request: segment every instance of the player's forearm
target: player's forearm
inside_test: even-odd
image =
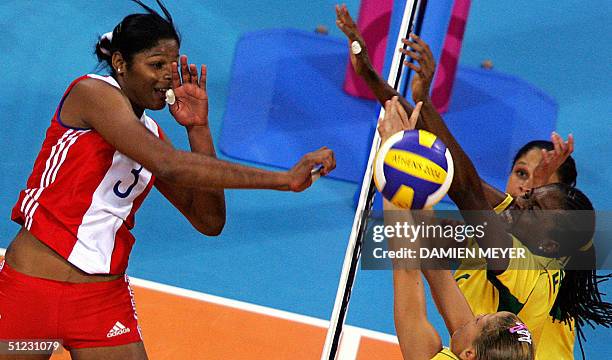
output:
[[[260,189],[289,190],[289,175],[285,172],[274,172],[219,160],[211,156],[181,151],[176,151],[164,161],[165,165],[159,169],[157,175],[167,183],[182,187],[195,189],[210,188],[220,189],[225,188]]]
[[[407,322],[411,322],[414,319],[426,318],[425,296],[421,270],[416,269],[397,268],[393,270],[394,298],[394,311],[396,315],[396,322],[400,322],[402,329]]]
[[[507,195],[503,192],[486,183],[482,178],[481,180],[482,187],[488,204],[494,209],[500,205],[506,200]]]
[[[454,333],[457,329],[469,322],[474,316],[464,296],[458,287],[456,282],[452,276],[450,270],[441,270],[423,269],[423,273],[429,285],[431,293],[437,308],[444,320],[447,328],[450,334]]]
[[[463,210],[478,210],[483,208],[481,202],[485,197],[479,176],[471,160],[456,140],[435,108],[430,99],[427,99],[423,104],[416,128],[426,130],[436,135],[445,144],[452,154],[454,165],[454,176],[453,181],[449,190],[449,195],[454,202]],[[401,103],[406,106],[405,100]]]
[[[401,96],[395,89],[388,84],[372,66],[369,66],[362,76],[362,79],[365,81],[369,88],[375,95],[380,104],[383,106],[387,100],[389,100],[394,96]]]
[[[209,126],[188,126],[186,128],[191,150],[193,152],[211,156],[216,157],[216,152],[214,146]]]
[[[192,196],[190,203],[190,212],[196,217],[200,219],[205,219],[214,228],[222,228],[225,222],[226,209],[224,191],[223,189],[203,188],[196,191],[191,192]],[[190,145],[192,152],[210,156],[216,158],[216,154],[209,126],[189,126],[187,130]]]
[[[400,346],[401,351],[405,359],[429,359],[441,349],[441,340],[436,330],[427,319],[423,280],[419,270],[394,270],[394,319],[396,331]]]

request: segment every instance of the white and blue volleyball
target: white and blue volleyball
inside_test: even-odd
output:
[[[374,164],[374,180],[378,189],[385,198],[398,207],[408,209],[419,209],[428,208],[439,202],[447,193],[452,182],[454,172],[452,156],[446,146],[435,134],[422,130],[410,130],[395,134],[382,144],[376,156]]]

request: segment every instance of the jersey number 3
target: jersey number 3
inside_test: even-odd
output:
[[[121,192],[119,186],[121,185],[122,181],[118,181],[114,186],[113,190],[116,196],[120,198],[126,198],[129,196],[133,189],[137,184],[139,180],[139,175],[143,168],[141,164],[140,169],[132,169],[131,172],[134,176],[134,180],[132,184],[124,191],[126,192]]]

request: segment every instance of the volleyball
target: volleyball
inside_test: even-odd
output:
[[[447,192],[452,182],[454,172],[452,156],[446,146],[435,134],[422,130],[411,130],[396,133],[382,144],[375,158],[374,167],[374,180],[378,189],[385,198],[398,207],[406,209],[421,209],[432,206],[439,202]]]

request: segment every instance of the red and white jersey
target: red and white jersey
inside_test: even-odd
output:
[[[19,198],[12,212],[12,219],[22,225],[36,237],[81,270],[91,274],[119,274],[125,272],[134,239],[129,230],[134,227],[134,215],[155,181],[152,173],[108,144],[95,129],[80,129],[68,127],[62,124],[60,114],[63,102],[76,83],[87,78],[96,78],[119,88],[118,84],[113,78],[94,75],[86,75],[75,80],[65,92],[48,129],[40,152],[35,162],[32,173],[27,182],[27,188],[20,192]],[[161,131],[155,122],[144,113],[139,121],[150,131],[160,138]]]

